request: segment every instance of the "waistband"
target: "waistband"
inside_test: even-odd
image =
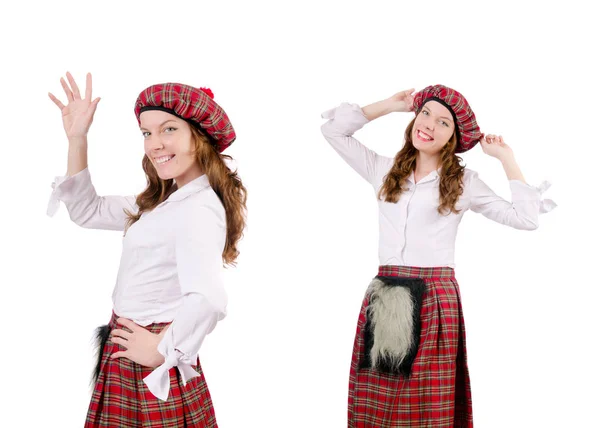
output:
[[[418,267],[408,266],[386,265],[380,265],[378,271],[378,276],[399,277],[407,277],[427,279],[454,279],[454,269],[449,267]]]
[[[122,316],[117,315],[113,309],[110,321],[109,321],[108,325],[109,329],[124,328],[123,326],[118,324],[117,321]],[[170,322],[163,322],[159,323],[153,323],[142,327],[150,331],[155,332],[156,330],[160,331],[166,326],[170,324]]]

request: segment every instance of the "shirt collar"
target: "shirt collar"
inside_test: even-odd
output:
[[[186,184],[171,194],[164,202],[173,202],[182,200],[191,195],[197,193],[202,190],[210,186],[207,175],[204,174]]]
[[[429,173],[426,177],[422,178],[419,184],[422,184],[431,181],[433,181],[438,178],[441,170],[441,168],[437,168],[439,169],[433,171]],[[413,170],[408,178],[409,182],[414,185],[415,183],[415,179],[414,170]]]

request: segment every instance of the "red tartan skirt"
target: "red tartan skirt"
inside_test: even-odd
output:
[[[398,266],[380,266],[378,276],[422,278],[427,285],[421,310],[421,329],[419,346],[410,376],[392,375],[369,368],[360,368],[364,352],[364,331],[369,295],[365,296],[359,316],[350,371],[348,405],[348,428],[398,428],[402,427],[453,428],[473,427],[471,395],[465,341],[465,332],[458,285],[452,268],[444,267],[429,268]]]
[[[199,361],[195,369],[201,376],[190,379],[184,387],[176,367],[169,370],[171,382],[168,400],[163,401],[153,396],[143,381],[144,377],[151,373],[152,369],[138,364],[126,358],[110,359],[110,355],[125,348],[109,340],[101,351],[100,372],[95,384],[85,423],[85,428],[100,427],[127,428],[132,427],[148,428],[171,427],[186,427],[209,428],[217,427],[216,420],[211,399]],[[168,323],[156,323],[145,327],[154,333],[160,332]],[[116,321],[118,317],[113,313],[109,326],[110,330],[117,328]]]

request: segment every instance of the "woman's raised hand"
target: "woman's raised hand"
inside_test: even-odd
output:
[[[66,75],[69,83],[68,85],[63,78],[59,79],[67,97],[68,102],[66,106],[51,93],[48,93],[49,97],[58,107],[61,110],[64,128],[68,138],[77,138],[86,137],[89,129],[92,123],[94,114],[100,98],[97,98],[92,101],[92,77],[90,73],[87,74],[86,81],[85,98],[82,99],[79,89],[71,74],[67,71]]]
[[[414,94],[415,88],[410,89],[399,92],[388,98],[363,107],[362,110],[366,118],[370,121],[393,112],[408,112],[413,111]]]
[[[416,89],[412,88],[407,90],[402,91],[395,94],[388,99],[390,103],[393,107],[393,111],[400,112],[408,112],[413,111],[414,93]]]
[[[488,155],[503,161],[514,156],[511,148],[505,143],[502,136],[498,136],[491,134],[483,134],[481,139],[480,144],[484,153]]]

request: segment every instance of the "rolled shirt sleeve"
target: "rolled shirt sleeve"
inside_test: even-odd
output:
[[[57,176],[52,184],[53,189],[48,204],[47,215],[51,217],[55,215],[59,208],[61,200],[65,205],[71,219],[76,224],[85,228],[123,231],[127,220],[126,210],[133,213],[138,211],[135,196],[98,196],[91,180],[89,169],[86,168],[72,176]]]
[[[479,178],[477,173],[473,172],[469,183],[470,203],[470,209],[496,222],[521,230],[535,230],[539,225],[539,215],[553,210],[557,205],[552,199],[542,199],[542,195],[550,186],[549,181],[544,181],[538,188],[517,180],[508,180],[511,192],[511,202],[505,200],[497,195]]]
[[[212,331],[219,320],[223,319],[226,314],[227,297],[222,281],[222,256],[226,237],[225,214],[222,206],[209,206],[190,201],[191,207],[187,206],[176,218],[175,233],[177,270],[183,299],[181,306],[158,347],[159,353],[165,357],[165,362],[144,379],[150,391],[160,400],[167,400],[170,386],[169,368],[175,367],[179,370],[184,384],[198,374],[191,366],[196,363],[195,359],[206,335]]]

